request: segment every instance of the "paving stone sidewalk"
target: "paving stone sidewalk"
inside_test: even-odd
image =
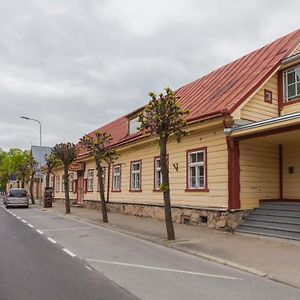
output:
[[[176,237],[176,241],[170,242],[166,240],[165,226],[164,222],[149,218],[144,218],[116,213],[109,213],[109,224],[104,224],[101,220],[101,213],[99,210],[76,207],[71,207],[71,215],[66,215],[69,217],[79,219],[115,230],[157,243],[182,251],[205,258],[243,270],[260,276],[267,277],[274,280],[300,288],[300,242],[251,236],[239,235],[210,229],[203,227],[199,227],[181,224],[174,224]],[[47,212],[53,212],[64,215],[65,209],[63,204],[55,202],[52,208],[42,208]]]

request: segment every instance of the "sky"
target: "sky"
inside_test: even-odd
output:
[[[282,36],[300,28],[300,0],[253,0],[249,1],[235,0],[122,0],[0,0],[0,148],[5,150],[15,147],[26,149],[39,144],[39,126],[37,122],[21,119],[21,115],[36,119],[42,123],[42,142],[44,146],[53,146],[57,143],[69,141],[75,143],[85,134],[147,103],[150,91],[159,93],[167,86],[176,89]]]

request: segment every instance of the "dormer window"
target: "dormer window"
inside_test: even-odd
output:
[[[130,120],[129,121],[129,135],[132,135],[138,132],[139,131],[138,127],[139,129],[139,125],[138,118],[136,117]]]
[[[300,98],[300,65],[298,65],[283,72],[284,92],[284,101],[287,102],[295,100]]]

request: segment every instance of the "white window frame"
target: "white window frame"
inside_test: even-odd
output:
[[[113,173],[112,178],[113,176],[112,180],[113,179],[112,191],[121,191],[121,165],[117,165],[113,166]],[[117,170],[119,171],[116,171]]]
[[[292,101],[300,98],[300,65],[298,65],[283,71],[283,78],[284,102],[290,102]],[[288,87],[295,85],[295,95],[293,96],[289,96],[288,93]],[[288,83],[288,75],[294,73],[295,73],[295,81],[291,83]],[[299,80],[297,80],[297,71],[299,74]]]
[[[141,191],[141,172],[142,162],[140,161],[133,161],[135,162],[131,162],[131,187],[131,191]],[[139,165],[139,168],[137,169],[135,169],[136,164],[137,165]]]
[[[160,190],[160,186],[162,182],[162,176],[160,162],[160,157],[156,157],[154,161],[154,190]],[[159,165],[158,167],[158,163],[159,161]]]
[[[187,179],[187,189],[190,190],[205,190],[207,185],[206,178],[206,165],[207,161],[206,154],[206,150],[204,149],[199,149],[195,150],[192,150],[187,152],[187,162],[188,164],[187,169],[188,167],[187,174],[188,178]],[[203,160],[201,161],[192,162],[191,159],[192,155],[196,154],[201,153],[203,154]],[[198,174],[200,173],[199,167],[203,167],[203,175]],[[192,172],[192,170],[195,170],[195,176],[191,176]],[[192,181],[192,177],[195,177],[195,181]],[[203,184],[201,184],[201,177],[203,180]]]
[[[75,174],[71,173],[69,175],[69,192],[73,192],[73,185],[74,179],[74,175]]]
[[[95,170],[91,169],[87,171],[87,192],[93,192],[93,185],[94,171]]]

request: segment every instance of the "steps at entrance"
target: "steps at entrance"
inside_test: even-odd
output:
[[[291,239],[300,241],[300,203],[294,202],[277,202],[265,202],[261,203],[259,208],[254,209],[254,210],[245,220],[241,225],[236,228],[235,232],[245,233],[250,234],[255,234],[275,237],[280,238]]]

